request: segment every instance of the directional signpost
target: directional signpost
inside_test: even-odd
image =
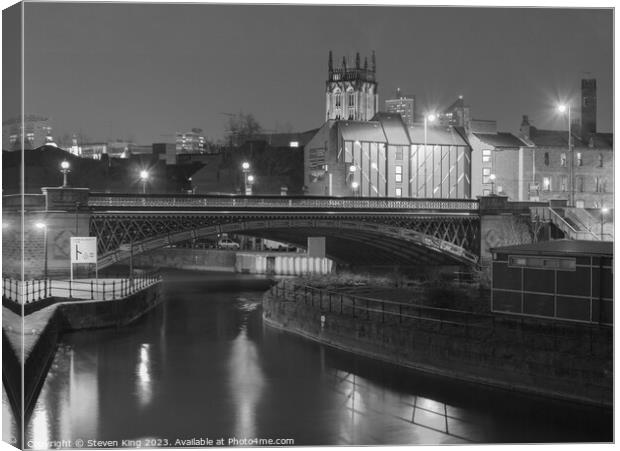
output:
[[[73,280],[73,264],[92,263],[96,264],[96,278],[98,278],[97,271],[98,273],[97,262],[97,237],[70,237],[71,276],[71,280]]]

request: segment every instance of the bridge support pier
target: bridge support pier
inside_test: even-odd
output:
[[[45,199],[45,206],[24,211],[3,212],[3,276],[21,279],[23,260],[23,273],[25,279],[35,279],[44,278],[47,272],[48,278],[69,277],[70,269],[70,237],[75,236],[89,236],[90,214],[88,210],[88,189],[62,188],[42,188]]]
[[[309,257],[313,257],[326,258],[326,237],[307,237],[307,254]]]
[[[532,237],[530,230],[530,211],[527,203],[507,202],[508,197],[500,196],[480,197],[480,263],[483,268],[491,266],[492,255],[489,249],[502,246],[532,243]]]

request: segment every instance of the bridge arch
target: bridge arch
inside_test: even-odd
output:
[[[430,217],[409,223],[392,221],[393,225],[354,216],[320,217],[265,217],[228,215],[215,220],[210,215],[208,220],[192,221],[188,219],[175,227],[164,227],[146,216],[135,216],[104,214],[95,219],[91,226],[91,235],[99,236],[100,255],[99,266],[104,267],[127,259],[131,252],[137,254],[188,240],[213,237],[225,233],[252,236],[290,243],[298,247],[306,247],[307,237],[322,236],[326,238],[326,255],[339,263],[410,265],[443,264],[476,265],[478,257],[471,249],[475,243],[477,227],[470,218],[462,218],[458,225],[463,233],[452,233],[445,226],[445,218]],[[131,243],[132,251],[118,245]],[[444,227],[436,226],[444,223]]]

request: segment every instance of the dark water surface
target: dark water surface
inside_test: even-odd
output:
[[[229,446],[229,439],[293,439],[295,445],[402,444],[598,441],[612,441],[612,411],[530,397],[426,375],[330,349],[313,342],[264,326],[261,315],[261,294],[269,285],[264,279],[240,275],[172,271],[165,274],[166,301],[136,323],[126,328],[83,331],[64,335],[28,426],[26,445],[38,447],[53,440],[70,440],[72,447],[92,440],[103,440],[118,446],[137,444],[152,448],[158,438],[162,445],[202,444],[221,439]]]

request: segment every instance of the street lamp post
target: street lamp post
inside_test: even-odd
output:
[[[250,195],[252,194],[252,190],[253,184],[255,179],[253,175],[251,175],[251,174],[247,176],[247,180],[246,195]]]
[[[359,185],[358,182],[354,181],[351,184],[351,186],[353,190],[354,197],[357,197],[357,190]]]
[[[490,174],[489,178],[491,181],[491,195],[494,195],[494,185],[496,177],[495,174]]]
[[[145,194],[146,194],[146,186],[149,176],[149,174],[147,170],[141,170],[140,173],[140,178],[142,182],[142,193]]]
[[[63,183],[62,187],[64,188],[68,186],[68,180],[67,175],[70,171],[70,164],[67,160],[63,160],[60,165],[61,168],[60,171],[63,175]]]
[[[39,229],[43,229],[44,237],[44,275],[45,297],[47,297],[47,290],[48,268],[48,255],[47,230],[47,226],[44,222],[39,222],[34,225]]]
[[[427,197],[427,161],[426,163],[427,157],[427,136],[428,122],[434,122],[436,118],[435,114],[429,114],[424,116],[424,196]]]
[[[355,196],[355,192],[358,186],[358,184],[355,180],[355,174],[357,170],[357,168],[355,164],[351,164],[348,169],[348,179]]]
[[[606,207],[602,207],[601,209],[601,213],[600,232],[600,240],[603,241],[604,236],[604,232],[605,214],[610,210]]]
[[[574,160],[572,140],[571,125],[571,105],[566,105],[562,104],[558,106],[559,113],[567,112],[568,126],[568,142],[569,164],[569,201],[568,203],[570,207],[574,207]]]
[[[242,164],[242,170],[244,177],[244,189],[245,195],[248,195],[248,177],[250,166],[249,162],[245,161]]]

